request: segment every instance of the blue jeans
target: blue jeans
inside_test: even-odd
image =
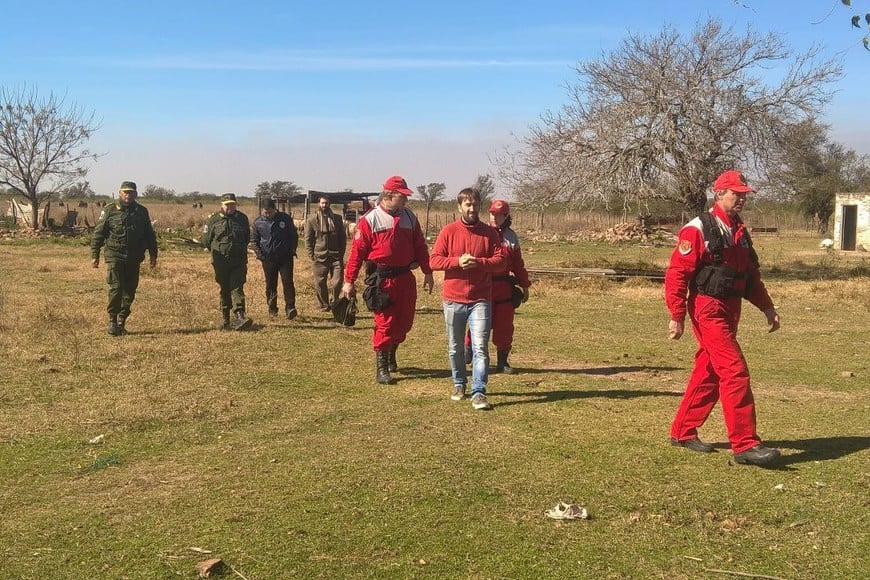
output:
[[[491,331],[492,311],[490,300],[471,303],[463,303],[444,301],[443,306],[448,342],[448,356],[450,361],[453,384],[466,386],[467,376],[464,347],[466,328],[470,331],[473,357],[471,394],[485,393],[488,379],[489,361],[488,345]]]

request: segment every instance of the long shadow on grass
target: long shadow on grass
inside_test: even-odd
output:
[[[598,376],[609,376],[622,373],[641,372],[675,371],[684,369],[680,367],[650,366],[621,366],[590,368],[577,369],[575,368],[566,369],[558,368],[522,368],[514,366],[515,373],[523,375],[548,374],[578,374]]]
[[[682,397],[682,393],[663,391],[617,389],[609,390],[569,390],[522,392],[501,392],[491,389],[491,394],[498,397],[522,397],[523,400],[500,402],[496,403],[495,407],[503,407],[520,404],[549,403],[565,400],[576,399],[601,398],[612,399],[631,399],[643,397]]]
[[[842,436],[838,437],[816,438],[793,440],[771,441],[765,441],[765,445],[773,448],[792,449],[800,450],[799,453],[786,455],[776,462],[776,466],[783,466],[791,464],[813,461],[834,460],[870,448],[870,437],[862,436]]]
[[[451,370],[442,368],[436,369],[428,369],[416,367],[400,367],[400,371],[393,376],[401,381],[403,377],[408,378],[448,378],[452,376]]]

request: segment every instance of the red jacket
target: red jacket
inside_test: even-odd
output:
[[[365,260],[373,261],[380,266],[403,267],[417,262],[424,274],[430,274],[429,257],[427,245],[417,218],[410,210],[404,209],[396,216],[392,216],[379,205],[360,218],[355,232],[345,272],[345,282],[355,282]]]
[[[459,219],[441,229],[428,262],[433,270],[441,270],[445,272],[442,293],[443,300],[462,303],[470,303],[492,299],[492,272],[503,272],[506,264],[506,258],[501,245],[500,237],[496,229],[478,220],[474,225],[467,225]],[[459,265],[459,257],[467,253],[477,257],[479,266],[464,271]]]
[[[693,282],[697,271],[705,265],[713,263],[713,256],[708,250],[703,234],[701,220],[696,217],[680,230],[677,246],[673,252],[665,276],[665,300],[673,321],[683,321],[687,311],[687,300],[697,297],[697,290]],[[752,260],[745,226],[739,217],[731,219],[715,204],[710,211],[713,215],[715,224],[719,225],[725,239],[725,247],[722,252],[723,263],[738,272],[744,274],[745,279],[735,281],[735,290],[742,292],[746,284],[750,284],[751,292],[747,299],[762,311],[773,308],[773,303],[761,279],[757,265]],[[734,311],[739,311],[740,303],[740,295],[722,300]],[[705,296],[713,301],[718,299]]]

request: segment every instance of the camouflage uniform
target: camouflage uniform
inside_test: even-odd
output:
[[[212,261],[216,280],[220,287],[220,305],[223,317],[224,325],[228,326],[230,310],[234,311],[240,321],[244,320],[245,302],[244,285],[246,281],[248,253],[251,232],[248,217],[238,210],[231,213],[220,211],[210,215],[207,219],[203,229],[202,243],[205,248],[211,251]],[[235,195],[230,201],[226,193],[222,198],[223,203],[235,203]]]
[[[100,257],[101,249],[105,246],[104,260],[107,267],[107,281],[109,286],[107,311],[110,319],[110,332],[117,322],[118,333],[122,335],[126,319],[129,317],[139,282],[140,267],[147,249],[152,264],[156,263],[158,251],[156,237],[148,211],[144,206],[133,201],[127,205],[118,202],[103,209],[93,232],[91,244],[91,255],[96,264]]]

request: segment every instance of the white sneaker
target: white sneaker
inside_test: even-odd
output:
[[[472,405],[475,410],[484,410],[491,409],[491,406],[488,402],[485,394],[481,393],[475,393],[471,399]]]
[[[450,398],[454,401],[461,401],[465,396],[465,385],[454,385],[454,387]]]

